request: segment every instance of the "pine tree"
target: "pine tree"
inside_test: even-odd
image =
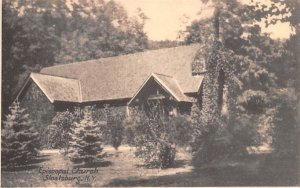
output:
[[[9,109],[11,113],[7,115],[7,119],[4,123],[1,136],[2,136],[2,161],[7,163],[8,167],[13,167],[17,165],[24,164],[28,163],[32,159],[36,157],[38,153],[39,145],[39,139],[38,132],[34,128],[31,123],[29,119],[29,114],[26,113],[24,109],[20,107],[18,103],[13,103]]]
[[[101,146],[102,141],[101,140],[101,133],[100,128],[94,121],[93,122],[91,109],[87,108],[85,109],[84,110],[84,115],[82,120],[78,123],[75,122],[71,129],[70,134],[69,132],[70,137],[69,148],[69,154],[68,154],[71,161],[75,163],[79,163],[83,162],[86,164],[94,164],[92,163],[98,162],[106,155],[102,153],[103,149]]]

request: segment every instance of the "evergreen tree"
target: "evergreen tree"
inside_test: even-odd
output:
[[[101,146],[102,141],[101,140],[101,134],[100,127],[93,121],[92,117],[92,113],[90,108],[85,108],[84,111],[83,119],[78,123],[75,122],[70,131],[69,152],[69,156],[72,162],[76,163],[80,163],[83,162],[86,164],[92,164],[101,160],[101,159],[106,155],[102,153],[103,149]]]
[[[4,124],[2,131],[2,161],[7,163],[8,167],[28,163],[32,159],[37,156],[39,147],[38,133],[36,132],[29,119],[29,114],[26,113],[25,110],[20,107],[18,103],[13,103],[9,109],[11,113],[7,115],[7,119]]]
[[[51,145],[51,147],[58,148],[62,148],[67,147],[68,139],[68,131],[69,131],[71,126],[73,123],[75,118],[73,114],[70,111],[66,110],[68,111],[61,112],[57,112],[55,116],[52,121],[52,127],[49,141],[49,145]]]

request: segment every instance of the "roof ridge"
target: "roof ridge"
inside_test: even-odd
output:
[[[105,57],[94,59],[87,60],[83,61],[78,61],[70,63],[64,64],[60,64],[52,66],[42,68],[41,71],[44,69],[46,69],[54,67],[61,67],[71,65],[85,63],[101,63],[100,59],[101,60],[113,58],[122,57],[137,55],[144,54],[142,53],[154,52],[166,50],[181,48],[186,47],[198,46],[196,45],[203,46],[197,43],[193,43],[195,44],[185,45],[183,45],[174,47],[164,48],[157,49],[153,49],[137,52],[125,54],[122,54],[114,56]]]
[[[178,87],[182,94],[186,96],[183,91],[180,85],[177,80],[177,79],[172,76],[159,73],[152,73],[155,74],[165,76],[173,79]],[[162,79],[161,81],[163,82]]]
[[[58,67],[62,67],[72,65],[86,63],[90,63],[96,60],[104,59],[105,58],[101,58],[97,59],[92,59],[83,61],[79,61],[63,64],[59,64],[47,67],[42,68],[41,71],[49,68]],[[117,56],[113,56],[111,57],[115,57]]]
[[[164,80],[162,80],[158,77],[155,75],[154,76],[155,79],[156,77],[158,84],[163,85],[161,86],[174,97],[175,97],[177,101],[180,101],[180,98],[174,93],[172,89],[167,86],[164,82]],[[171,77],[172,79],[177,80],[175,79]]]
[[[154,72],[151,73],[154,74],[168,77],[173,78],[175,78],[173,76],[160,73]]]
[[[177,79],[174,78],[175,81],[178,87],[182,94],[186,96],[181,87],[177,80]]]
[[[146,78],[151,74],[158,79],[163,80],[163,82],[175,92],[177,96],[183,99],[183,95],[178,93],[189,92],[197,92],[203,76],[196,77],[191,74],[191,64],[197,51],[205,50],[200,44],[195,44],[187,46],[179,46],[171,48],[166,48],[119,56],[104,58],[97,60],[91,60],[83,62],[79,62],[68,64],[59,65],[52,67],[45,68],[35,76],[42,79],[53,80],[57,80],[50,83],[57,83],[61,87],[66,84],[70,84],[70,87],[66,87],[66,91],[70,91],[69,94],[65,94],[63,99],[67,99],[79,101],[82,96],[82,102],[89,101],[95,101],[105,99],[110,99],[131,98],[140,87]],[[79,91],[79,83],[81,87],[81,97]],[[61,93],[58,89],[54,92]],[[44,77],[40,74],[49,75]],[[76,88],[76,93],[70,93],[75,91]],[[51,87],[56,87],[52,84]],[[180,83],[180,90],[178,86]],[[58,98],[63,98],[59,96]]]
[[[32,73],[30,74],[38,74],[46,76],[54,77],[68,79],[73,80],[77,80],[77,81],[80,79],[76,78],[71,78],[65,77],[54,75],[43,73],[30,72]]]

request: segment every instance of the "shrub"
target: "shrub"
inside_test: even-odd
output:
[[[192,148],[194,152],[193,163],[196,167],[213,161],[226,158],[233,158],[247,155],[247,146],[257,146],[261,144],[262,140],[262,136],[259,132],[259,128],[261,125],[260,120],[260,116],[255,114],[247,114],[239,113],[235,120],[230,122],[231,124],[225,121],[220,118],[212,125],[208,123],[205,124],[201,122],[201,120],[195,123],[194,128],[193,134],[195,135],[194,140],[192,144]],[[205,114],[203,113],[200,115],[205,116]]]
[[[171,124],[168,124],[164,117],[160,114],[158,109],[158,105],[155,105],[147,114],[143,111],[140,111],[136,109],[133,109],[132,114],[132,121],[134,129],[135,135],[134,144],[136,148],[135,155],[140,158],[144,160],[145,165],[148,167],[154,167],[167,168],[171,166],[174,162],[176,153],[175,144],[172,139],[172,135],[176,135],[172,132],[173,130]]]
[[[106,155],[102,153],[103,148],[101,146],[102,143],[100,127],[95,123],[92,117],[91,107],[86,107],[84,110],[83,117],[78,124],[76,121],[72,127],[71,127],[69,135],[70,135],[69,147],[69,151],[68,155],[72,162],[79,163],[83,162],[86,164],[92,164],[100,161]]]
[[[63,112],[57,112],[53,119],[52,118],[52,123],[49,127],[49,132],[48,147],[53,148],[57,148],[64,149],[66,154],[68,152],[69,142],[69,134],[71,126],[76,122],[79,122],[80,118],[82,118],[82,114],[80,109],[76,108],[73,113],[72,111],[67,110]]]
[[[107,133],[105,133],[109,136],[107,136],[109,139],[109,143],[117,150],[119,146],[120,146],[123,139],[124,130],[123,121],[124,117],[120,114],[112,114],[110,115],[109,115],[107,123]]]
[[[32,125],[29,119],[29,115],[25,112],[25,110],[20,107],[18,103],[13,103],[9,109],[11,113],[7,116],[7,120],[4,123],[2,131],[2,161],[7,163],[8,167],[12,167],[16,165],[25,164],[29,162],[29,161],[37,156],[39,148],[39,141],[38,134]]]
[[[278,157],[294,159],[291,161],[297,161],[298,164],[299,160],[300,153],[299,146],[300,141],[299,137],[300,129],[299,119],[299,115],[296,110],[295,107],[296,102],[294,101],[287,101],[290,99],[288,99],[280,101],[278,104],[275,117],[274,120],[274,126],[271,134],[273,139],[272,145],[275,150],[275,152]]]
[[[190,141],[192,141],[192,137],[191,137],[193,129],[192,131],[192,128],[191,123],[187,115],[179,115],[174,117],[170,117],[165,121],[166,125],[170,131],[168,132],[169,136],[172,143],[174,143],[179,146],[184,147],[188,146],[190,145]]]
[[[123,138],[123,133],[124,129],[123,125],[122,120],[120,117],[116,117],[116,119],[114,118],[112,122],[108,122],[107,125],[109,126],[110,130],[110,142],[113,147],[117,150],[119,149],[117,148],[121,145]]]
[[[262,113],[269,102],[269,101],[265,92],[261,91],[255,91],[250,89],[245,91],[238,97],[237,101],[241,108],[248,113],[260,114]]]
[[[124,132],[125,128],[124,129],[125,119],[125,112],[124,107],[112,107],[106,104],[105,106],[104,104],[104,108],[98,108],[94,110],[93,111],[93,118],[97,121],[100,126],[101,124],[101,129],[103,141],[104,144],[108,144],[112,146],[117,150],[118,148],[121,144],[123,140],[124,136]]]
[[[130,122],[126,122],[125,126],[124,127],[124,143],[125,143],[131,146],[134,146],[135,140],[135,129],[131,124]]]
[[[299,136],[300,132],[299,108],[297,112],[296,105],[300,104],[298,100],[292,97],[285,94],[279,93],[280,94],[278,98],[274,104],[276,104],[276,108],[271,108],[269,114],[269,120],[273,125],[270,134],[272,137],[272,147],[273,151],[268,155],[266,157],[260,166],[261,174],[265,174],[277,180],[282,181],[283,179],[287,181],[289,185],[295,185],[299,183],[299,174],[300,168],[299,163],[300,153],[299,146],[300,140]]]
[[[57,112],[52,121],[52,123],[49,127],[49,138],[48,147],[53,148],[63,148],[67,147],[68,143],[68,133],[72,124],[74,123],[74,116],[69,110],[62,112]]]

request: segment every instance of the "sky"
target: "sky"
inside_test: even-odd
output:
[[[146,22],[145,26],[145,30],[150,40],[176,40],[179,31],[182,30],[194,20],[203,18],[208,17],[212,15],[212,8],[208,5],[203,5],[200,0],[114,0],[124,6],[130,16],[136,15],[137,8],[141,8],[142,12],[149,18]],[[262,31],[271,33],[271,37],[276,38],[288,38],[290,34],[291,30],[288,24],[286,23],[284,24],[278,24],[264,29]],[[188,19],[185,18],[187,15]]]

